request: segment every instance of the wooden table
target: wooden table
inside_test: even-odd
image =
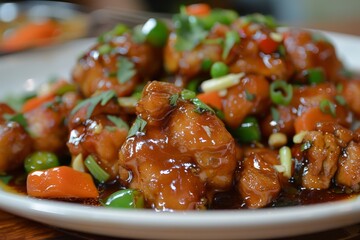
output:
[[[78,240],[82,239],[91,240],[111,240],[115,238],[101,236],[73,231],[57,228],[39,223],[20,217],[11,214],[4,211],[0,210],[0,240],[11,240],[15,239],[40,240],[44,239],[51,240],[64,240],[73,239]],[[321,239],[332,240],[340,239],[353,240],[360,239],[360,223],[343,228],[324,232],[288,238],[290,240],[302,240],[300,239],[315,240]]]

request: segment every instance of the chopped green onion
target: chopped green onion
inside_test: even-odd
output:
[[[323,113],[333,115],[331,116],[336,117],[336,105],[334,103],[327,99],[322,99],[324,100],[321,100],[319,105],[320,109]]]
[[[285,57],[286,55],[286,50],[284,45],[282,44],[281,43],[278,47],[278,53],[279,53],[281,57]]]
[[[114,123],[116,127],[120,129],[124,129],[128,130],[129,128],[128,124],[125,121],[118,117],[110,115],[107,115],[107,117],[110,121]]]
[[[56,91],[56,95],[62,96],[63,95],[66,93],[71,92],[75,92],[76,90],[76,85],[74,84],[69,84],[71,83],[67,84],[63,86],[62,86],[58,89]]]
[[[270,84],[270,97],[273,103],[280,105],[285,105],[285,106],[289,105],[292,99],[293,95],[293,88],[291,84],[289,84],[282,80],[277,80]]]
[[[217,78],[210,79],[202,82],[201,84],[201,88],[203,92],[209,92],[216,91],[220,91],[236,85],[239,84],[241,79],[244,75],[244,73],[238,73],[236,74],[228,74],[224,76]]]
[[[230,51],[235,44],[240,42],[240,37],[238,32],[236,31],[229,31],[227,32],[226,33],[224,47],[222,55],[222,59],[226,59],[230,52]]]
[[[280,114],[278,110],[274,107],[271,107],[270,109],[272,117],[273,120],[278,123],[280,120]]]
[[[307,73],[308,82],[311,84],[316,84],[323,83],[325,81],[325,77],[324,70],[321,68],[311,68],[313,69],[309,69],[306,71]]]
[[[134,136],[138,133],[140,132],[143,133],[146,125],[147,125],[147,122],[140,117],[138,116],[134,122],[128,133],[127,139],[128,138]]]
[[[283,165],[284,169],[283,175],[288,178],[292,177],[291,176],[292,164],[292,159],[291,150],[288,146],[284,146],[279,149],[280,161],[282,167]]]
[[[205,16],[199,17],[199,21],[201,22],[205,29],[209,30],[217,23],[225,24],[226,25],[230,25],[234,20],[238,18],[238,16],[237,12],[231,10],[219,9],[212,9],[210,13],[209,14]]]
[[[227,75],[229,71],[229,68],[225,63],[221,62],[217,61],[219,62],[215,62],[211,67],[210,73],[212,78],[218,78]]]
[[[268,15],[264,15],[258,13],[247,15],[241,18],[246,23],[254,23],[261,24],[268,27],[272,29],[274,29],[278,27],[278,24],[272,16]]]
[[[110,176],[105,170],[100,167],[92,155],[89,155],[85,160],[84,164],[95,179],[102,183],[106,182],[109,178]]]
[[[258,141],[260,141],[261,137],[261,133],[260,128],[258,122],[256,118],[251,116],[247,116],[238,128],[233,131],[234,136],[241,142],[244,143],[250,143]]]
[[[346,105],[346,101],[344,97],[341,95],[336,95],[335,98],[336,102],[342,106],[345,106]]]

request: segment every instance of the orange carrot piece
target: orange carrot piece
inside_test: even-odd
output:
[[[193,4],[186,6],[186,12],[188,15],[197,16],[204,16],[208,15],[211,11],[211,7],[207,4],[203,3],[198,3],[200,4]]]
[[[211,92],[201,93],[197,95],[197,98],[203,102],[204,103],[212,107],[214,107],[219,110],[222,110],[222,100],[218,93],[219,92],[213,91],[215,92]]]
[[[22,107],[22,113],[30,111],[38,107],[43,104],[43,103],[48,102],[54,99],[55,98],[55,94],[49,94],[45,95],[32,98],[26,101]]]
[[[99,194],[97,189],[90,174],[81,172],[67,166],[61,166],[41,171],[35,171],[29,174],[27,178],[27,192],[29,196],[44,198],[97,198]]]
[[[59,26],[53,20],[48,20],[43,22],[32,22],[28,23],[21,27],[15,30],[14,33],[7,38],[4,39],[0,46],[1,51],[15,51],[25,49],[31,47],[37,46],[44,45],[51,42],[52,38],[59,34]]]
[[[314,107],[307,110],[300,116],[295,119],[294,125],[296,133],[298,133],[302,131],[310,131],[315,129],[317,123],[320,122],[336,122],[336,118],[333,117],[329,114],[323,113],[318,107]]]

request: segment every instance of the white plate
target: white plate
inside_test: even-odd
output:
[[[153,239],[240,239],[280,237],[310,233],[349,225],[360,221],[360,197],[350,200],[307,206],[291,207],[275,209],[211,211],[197,212],[193,211],[169,213],[158,213],[151,210],[117,210],[85,206],[59,202],[35,199],[6,192],[0,189],[0,208],[14,214],[48,224],[64,228],[86,232],[111,236]],[[92,44],[93,40],[86,39],[51,48],[17,54],[0,58],[0,96],[34,90],[40,83],[55,75],[69,78],[70,71],[79,55]],[[360,38],[338,34],[328,33],[328,35],[337,47],[340,58],[352,69],[360,70]]]

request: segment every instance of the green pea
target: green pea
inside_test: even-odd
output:
[[[221,62],[215,62],[212,66],[210,72],[212,78],[217,78],[225,75],[228,74],[229,70],[228,66],[225,63]]]
[[[164,46],[167,40],[168,33],[168,29],[166,24],[162,21],[157,19],[151,18],[143,25],[142,29],[142,33],[146,36],[146,41],[153,45],[157,47],[161,47]]]
[[[133,189],[124,189],[116,192],[115,192],[109,196],[104,204],[106,207],[119,208],[144,208],[144,199],[143,194],[139,190]]]
[[[27,173],[38,170],[44,170],[55,167],[59,166],[59,161],[57,157],[54,153],[42,151],[37,151],[26,157],[25,161],[24,162],[24,166]]]

